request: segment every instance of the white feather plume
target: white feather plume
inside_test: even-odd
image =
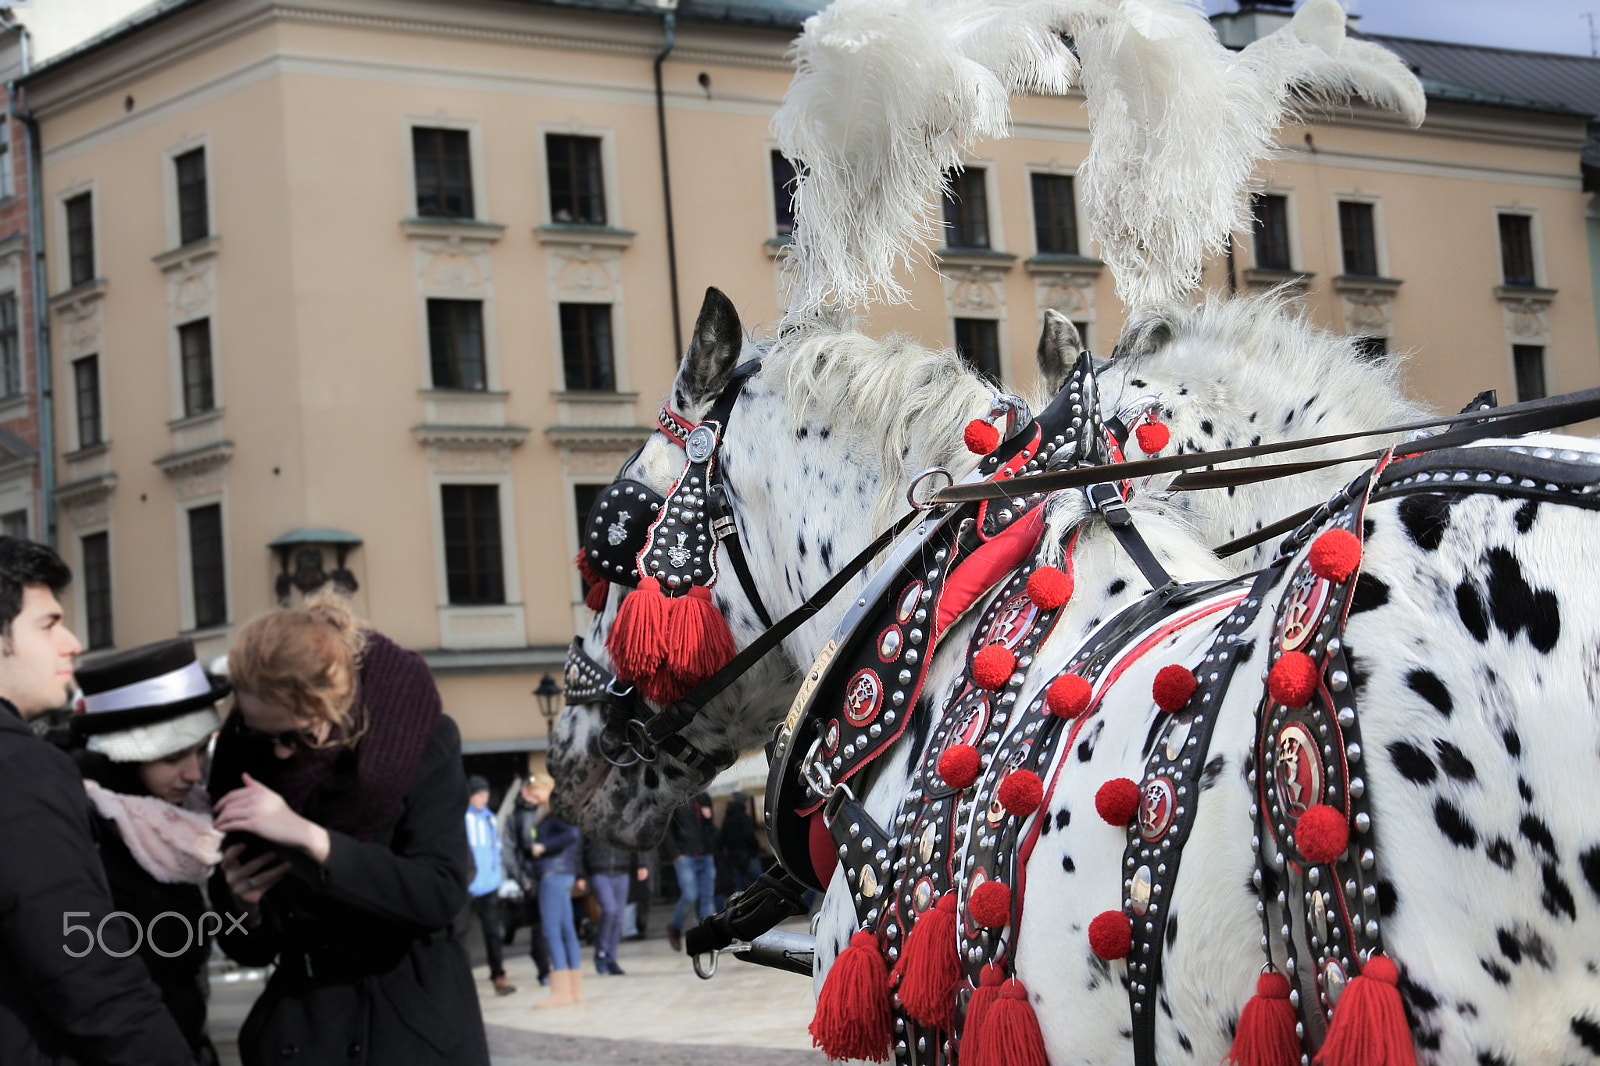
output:
[[[1222,47],[1202,11],[1189,0],[837,0],[807,22],[792,51],[798,72],[774,123],[782,150],[802,164],[796,195],[792,306],[802,315],[823,307],[905,299],[896,271],[939,237],[938,197],[949,171],[976,139],[1009,135],[1009,95],[1022,91],[1061,93],[1079,76],[1091,115],[1092,149],[1079,174],[1088,233],[1113,271],[1119,296],[1133,309],[1180,300],[1196,287],[1204,258],[1250,221],[1247,193],[1253,166],[1273,148],[1275,129],[1296,102],[1334,103],[1356,96],[1419,123],[1424,109],[1421,85],[1395,56],[1374,44],[1344,38],[1344,13],[1336,0],[1308,0],[1288,25],[1235,54]],[[1062,32],[1074,39],[1077,59],[1062,45]]]

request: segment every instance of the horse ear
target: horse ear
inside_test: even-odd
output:
[[[1076,326],[1063,315],[1052,309],[1046,309],[1044,316],[1044,323],[1037,351],[1037,361],[1048,395],[1054,395],[1065,385],[1072,366],[1082,348],[1082,339]]]
[[[721,391],[727,377],[737,363],[743,345],[743,331],[737,312],[729,299],[717,288],[709,287],[696,321],[688,350],[680,366],[675,385],[675,398],[680,410],[687,411],[712,401]]]
[[[1161,314],[1152,312],[1137,316],[1125,329],[1118,341],[1113,352],[1113,361],[1117,362],[1150,355],[1167,345],[1174,336],[1174,323]]]

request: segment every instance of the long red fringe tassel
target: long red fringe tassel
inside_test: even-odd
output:
[[[1360,975],[1349,981],[1336,1005],[1325,1041],[1316,1061],[1319,1066],[1415,1066],[1415,1048],[1397,985],[1399,973],[1395,963],[1384,955],[1374,955],[1364,966]]]
[[[1241,1013],[1231,1050],[1225,1061],[1236,1066],[1298,1066],[1301,1052],[1300,1042],[1296,1032],[1296,1012],[1289,998],[1290,984],[1285,976],[1275,971],[1268,971],[1259,975],[1256,993],[1246,1004]]]
[[[608,637],[607,647],[620,676],[639,682],[655,674],[665,659],[669,602],[661,593],[658,580],[646,576],[623,600]]]
[[[687,596],[672,601],[667,632],[664,668],[670,671],[676,680],[690,689],[713,675],[733,658],[736,650],[728,624],[713,602],[710,589],[700,586],[690,587]]]
[[[985,1016],[998,997],[1000,987],[1005,979],[1004,971],[996,963],[987,963],[980,972],[979,984],[968,1001],[959,1048],[960,1060],[970,1064],[977,1063],[981,1054],[980,1049]]]
[[[961,978],[956,929],[957,896],[953,891],[945,894],[936,905],[917,918],[907,936],[905,945],[896,967],[901,976],[898,992],[899,999],[909,1016],[931,1028],[950,1031],[954,1024],[955,994]]]
[[[858,1059],[884,1063],[889,1058],[892,1035],[892,1019],[889,992],[889,974],[875,933],[863,930],[853,935],[849,945],[836,959],[820,992],[814,1017],[809,1027],[814,1044],[835,1060]]]
[[[968,1066],[1049,1066],[1039,1025],[1022,983],[1013,977],[1000,986],[993,1003],[981,1012],[982,1025],[976,1062],[968,1059]]]

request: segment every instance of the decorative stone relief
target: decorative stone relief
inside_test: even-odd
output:
[[[434,472],[442,474],[509,474],[511,446],[488,448],[434,444],[428,448],[430,467]]]
[[[199,318],[208,317],[214,309],[214,261],[208,260],[169,276],[169,287],[172,324],[175,326]]]
[[[1343,293],[1344,315],[1347,332],[1354,335],[1388,336],[1391,328],[1390,300],[1387,294],[1371,292]]]
[[[553,299],[557,302],[568,301],[617,303],[620,299],[622,276],[619,250],[611,247],[583,245],[546,247]]]
[[[622,447],[610,449],[582,449],[563,447],[561,453],[564,474],[573,477],[603,477],[609,480],[616,476],[617,472],[632,453],[632,447]]]
[[[109,520],[110,502],[116,483],[115,475],[108,475],[90,484],[81,486],[64,493],[57,492],[57,501],[64,519],[73,529],[83,529],[103,525]]]
[[[413,240],[413,248],[420,291],[423,296],[486,298],[490,283],[490,245],[486,242],[450,238],[442,240]]]
[[[1081,275],[1036,275],[1035,280],[1036,300],[1041,321],[1045,310],[1054,310],[1075,322],[1093,321],[1095,316],[1095,303],[1092,277]]]
[[[1496,291],[1501,303],[1507,337],[1514,343],[1549,344],[1549,306],[1556,294],[1555,290],[1534,290],[1525,292],[1502,287]]]
[[[100,352],[102,332],[101,303],[97,300],[64,306],[60,311],[61,333],[64,339],[63,354],[69,359]]]
[[[997,272],[971,271],[964,276],[947,279],[947,299],[953,315],[964,317],[998,317],[1003,302],[1000,295],[1002,279]]]
[[[169,471],[169,475],[172,479],[176,497],[180,500],[185,501],[221,493],[226,483],[226,459],[207,464],[191,466],[180,471]]]

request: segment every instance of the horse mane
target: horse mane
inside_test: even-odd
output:
[[[786,382],[786,406],[794,429],[799,430],[810,418],[821,417],[838,427],[842,422],[873,448],[881,464],[881,487],[873,511],[874,530],[883,529],[904,507],[903,496],[910,479],[926,467],[943,466],[958,480],[974,467],[979,459],[965,448],[962,433],[967,422],[986,413],[997,388],[969,368],[953,350],[927,348],[899,333],[880,340],[844,327],[789,331],[771,343],[764,363]]]

